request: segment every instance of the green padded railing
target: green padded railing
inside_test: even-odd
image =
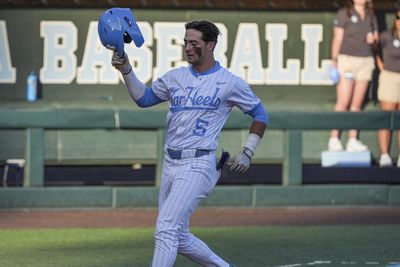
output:
[[[166,111],[142,110],[119,110],[107,109],[103,110],[89,109],[10,109],[0,109],[0,130],[19,129],[26,129],[25,156],[26,164],[24,170],[24,187],[40,187],[44,185],[44,135],[46,130],[54,129],[149,129],[157,131],[157,142],[158,146],[156,174],[156,184],[159,185],[160,170],[163,146],[163,141]],[[367,129],[371,130],[384,129],[400,129],[400,112],[339,112],[285,112],[270,112],[270,120],[269,129],[276,129],[284,131],[283,186],[302,185],[302,132],[310,130],[353,129]],[[247,129],[251,122],[251,118],[237,111],[233,111],[223,129]]]

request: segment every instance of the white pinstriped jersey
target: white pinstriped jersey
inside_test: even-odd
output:
[[[191,67],[181,67],[168,72],[158,79],[152,85],[152,89],[156,96],[165,101],[169,101],[169,111],[167,115],[167,123],[166,146],[175,149],[201,149],[216,150],[221,129],[226,121],[231,110],[235,106],[245,113],[249,112],[259,104],[260,100],[253,92],[247,83],[241,78],[233,74],[223,67],[217,62],[215,66],[210,70],[204,73],[198,74],[193,71]]]

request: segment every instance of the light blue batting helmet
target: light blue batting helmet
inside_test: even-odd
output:
[[[139,47],[144,43],[144,39],[135,19],[132,13],[129,8],[111,8],[103,13],[99,18],[98,25],[98,32],[101,42],[105,47],[110,46],[115,47],[121,57],[123,56],[124,52],[124,43],[129,43],[133,40],[136,46]]]

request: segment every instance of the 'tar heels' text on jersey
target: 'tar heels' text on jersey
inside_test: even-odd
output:
[[[194,110],[198,109],[213,110],[218,109],[218,108],[222,100],[218,97],[220,88],[216,87],[212,95],[204,95],[204,93],[192,86],[187,86],[184,90],[176,89],[171,89],[171,101],[170,99],[171,106],[170,110],[173,112],[177,112],[185,110]]]

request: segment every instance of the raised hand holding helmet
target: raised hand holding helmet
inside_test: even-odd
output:
[[[128,55],[125,53],[124,52],[122,57],[120,56],[118,51],[114,50],[111,62],[112,66],[113,66],[123,74],[121,75],[125,75],[129,74],[132,70],[132,67],[129,61]]]

